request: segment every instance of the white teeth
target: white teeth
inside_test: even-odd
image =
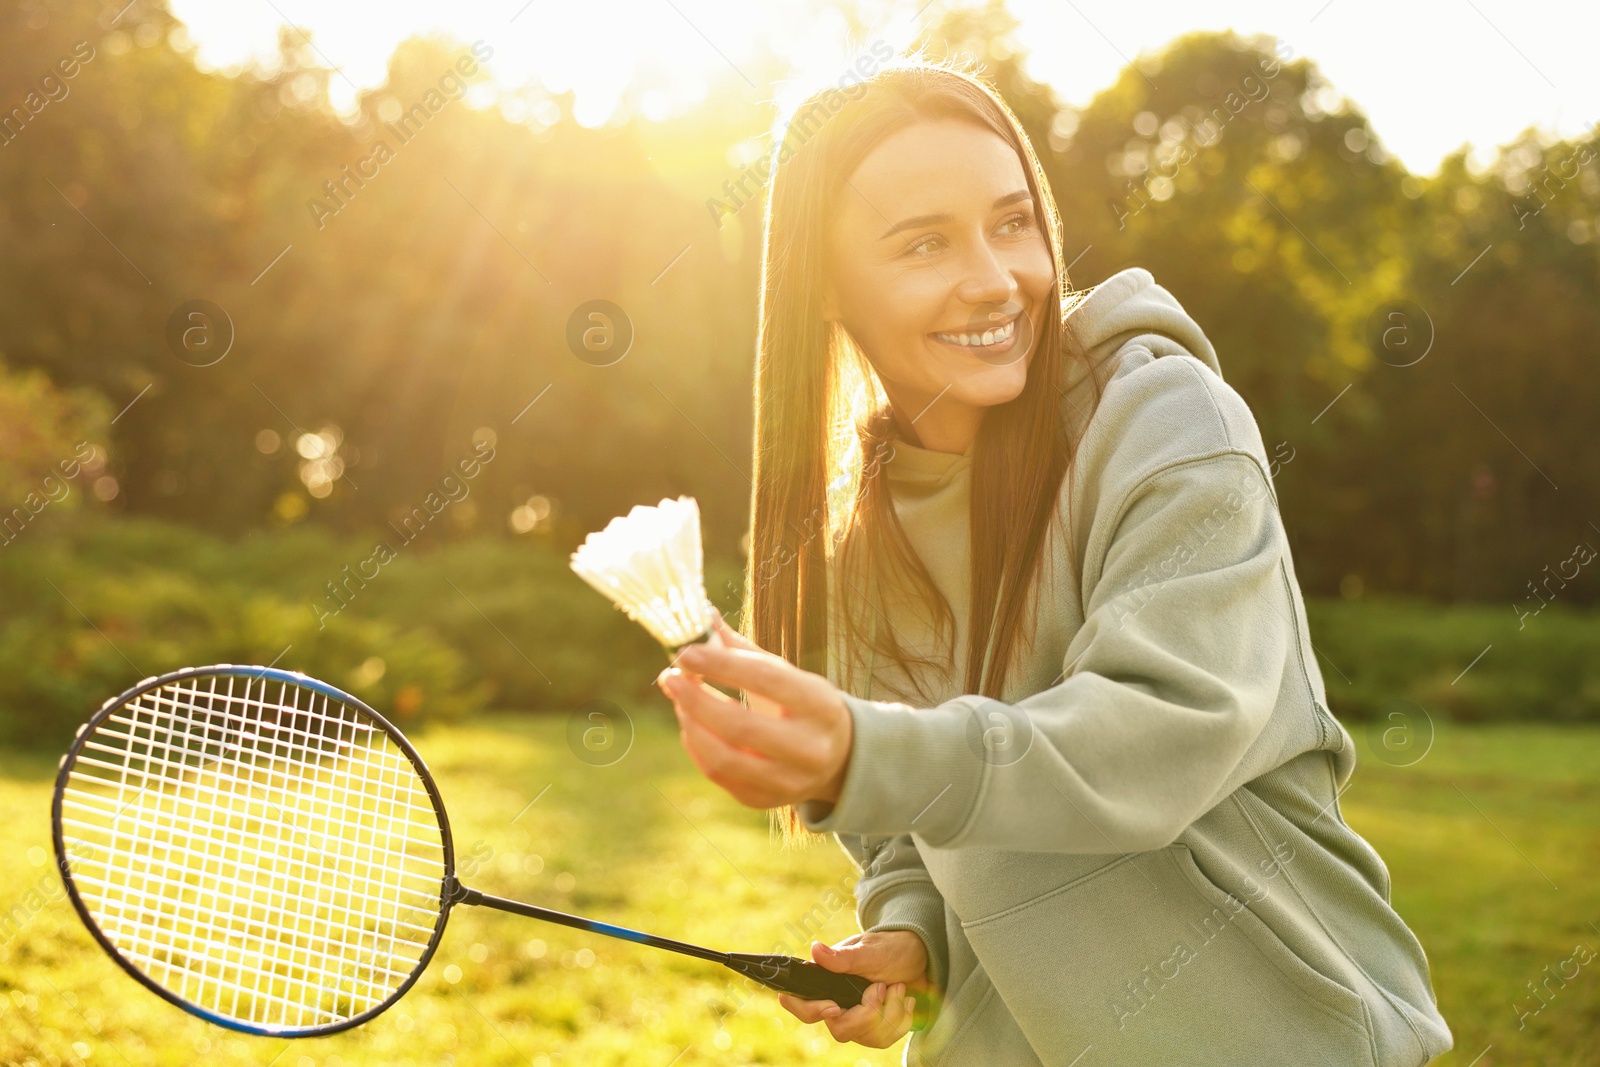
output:
[[[935,335],[942,340],[967,347],[981,347],[1009,341],[1015,332],[1016,320],[1014,319],[1004,326],[979,333],[939,333]]]

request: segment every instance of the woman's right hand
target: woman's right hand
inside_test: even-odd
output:
[[[811,945],[812,962],[832,971],[857,975],[873,981],[859,1005],[845,1010],[831,1000],[808,1000],[780,993],[779,1003],[804,1023],[824,1022],[837,1042],[852,1042],[875,1048],[888,1048],[913,1028],[914,1002],[910,992],[928,990],[926,951],[920,937],[913,932],[896,930],[855,934],[831,947],[815,940]]]

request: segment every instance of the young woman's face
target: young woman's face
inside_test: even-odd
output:
[[[973,442],[985,408],[1014,399],[1022,390],[1045,305],[1055,281],[1052,256],[1038,221],[1022,160],[1005,140],[977,122],[950,119],[918,123],[891,134],[868,155],[844,185],[828,234],[824,315],[841,322],[870,359],[893,405],[902,433],[929,448],[962,453]]]

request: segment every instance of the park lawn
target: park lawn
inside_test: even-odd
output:
[[[395,1006],[355,1031],[313,1039],[255,1038],[214,1027],[164,1002],[123,973],[88,937],[66,899],[49,860],[49,807],[55,760],[6,752],[0,778],[0,914],[21,906],[22,930],[0,946],[0,1064],[189,1065],[195,1063],[322,1067],[343,1065],[671,1065],[816,1062],[850,1067],[899,1063],[900,1051],[836,1045],[823,1027],[805,1027],[782,1009],[772,993],[717,965],[539,921],[473,908],[455,909],[438,952],[415,987]],[[586,764],[569,747],[567,717],[500,718],[419,731],[413,739],[437,777],[450,815],[462,881],[481,890],[717,948],[807,956],[812,935],[832,943],[854,932],[854,868],[834,842],[783,853],[771,839],[767,813],[742,808],[698,775],[677,743],[677,726],[663,708],[634,716],[638,736],[625,756],[609,767]]]
[[[1455,1048],[1433,1062],[1439,1067],[1589,1067],[1600,1062],[1600,810],[1600,728],[1538,724],[1466,726],[1443,723],[1425,756],[1410,766],[1390,766],[1375,757],[1376,730],[1350,725],[1359,753],[1357,769],[1340,804],[1347,822],[1377,848],[1392,874],[1391,901],[1427,951],[1440,1008],[1455,1037]],[[1526,985],[1531,982],[1541,990],[1543,1006]],[[1580,944],[1586,951],[1567,964]]]
[[[180,1064],[197,1062],[309,1067],[367,1064],[602,1064],[898,1064],[900,1051],[836,1046],[820,1027],[803,1027],[778,1007],[774,995],[710,964],[514,916],[460,908],[426,974],[398,1005],[357,1031],[309,1041],[245,1037],[206,1024],[155,998],[106,959],[78,924],[48,862],[48,809],[53,759],[8,752],[0,778],[0,910],[21,924],[0,946],[0,1063]],[[1393,902],[1422,941],[1456,1046],[1438,1065],[1589,1065],[1600,1059],[1600,961],[1586,966],[1519,1032],[1514,1004],[1537,1007],[1524,984],[1559,966],[1580,942],[1599,951],[1600,796],[1592,770],[1600,764],[1600,729],[1578,727],[1441,727],[1427,755],[1407,768],[1383,764],[1354,725],[1361,761],[1340,806],[1347,820],[1380,850],[1393,876]],[[568,747],[565,717],[501,718],[419,732],[416,743],[438,775],[451,814],[464,881],[477,888],[717,947],[802,954],[811,934],[833,942],[853,931],[852,868],[834,845],[785,854],[771,844],[765,814],[742,809],[697,775],[677,746],[675,726],[657,709],[635,717],[637,736],[628,754],[609,767],[589,766]]]

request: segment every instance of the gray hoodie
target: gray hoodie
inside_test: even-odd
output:
[[[838,804],[805,803],[800,816],[813,831],[832,831],[861,870],[856,907],[863,930],[914,930],[925,943],[942,1002],[931,1027],[909,1037],[906,1064],[1243,1067],[1311,1064],[1419,1067],[1452,1046],[1421,945],[1389,903],[1389,873],[1375,850],[1344,823],[1337,798],[1356,764],[1354,741],[1329,711],[1261,435],[1246,402],[1223,379],[1215,352],[1198,325],[1144,268],[1127,268],[1095,287],[1066,320],[1074,338],[1061,411],[1078,450],[1036,584],[1032,635],[1000,701],[965,694],[945,676],[928,680],[937,702],[875,698],[909,691],[890,666],[867,662],[862,693],[846,692],[856,734]],[[884,467],[902,525],[964,628],[968,602],[970,457],[899,444]],[[926,649],[933,633],[919,611],[887,602],[878,605],[903,640]],[[841,661],[854,653],[830,648],[829,675],[839,684]],[[1087,373],[1091,364],[1105,392],[1096,408]]]

